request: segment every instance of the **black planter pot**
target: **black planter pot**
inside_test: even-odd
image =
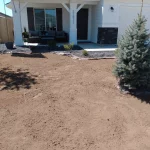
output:
[[[12,42],[8,42],[6,43],[5,44],[6,48],[9,49],[13,49],[14,43]]]

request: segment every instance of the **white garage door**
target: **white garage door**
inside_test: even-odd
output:
[[[119,25],[118,38],[122,37],[120,36],[122,35],[126,32],[125,31],[128,27],[128,26],[132,24],[133,20],[137,18],[137,16],[140,12],[141,11],[141,7],[137,6],[120,6],[120,10]],[[150,31],[150,7],[148,6],[149,7],[144,7],[143,10],[143,14],[146,18],[148,20],[147,23],[146,28],[149,29],[149,33]]]

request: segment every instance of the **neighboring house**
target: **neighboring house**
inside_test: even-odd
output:
[[[7,7],[11,7],[13,11],[14,28],[15,38],[15,43],[18,45],[23,45],[22,34],[24,26],[28,31],[37,30],[41,30],[41,26],[46,30],[53,30],[64,31],[69,34],[69,42],[72,43],[77,44],[78,41],[88,41],[96,43],[107,44],[116,44],[118,38],[120,38],[127,28],[137,16],[141,9],[141,0],[81,0],[22,0],[16,1],[18,0],[14,0],[9,4],[7,4]],[[147,28],[150,29],[150,14],[149,16],[150,8],[150,0],[144,0],[143,14],[148,18]]]
[[[13,30],[13,21],[12,17],[4,14],[0,12],[0,43],[8,42],[12,41],[10,42],[14,41]]]

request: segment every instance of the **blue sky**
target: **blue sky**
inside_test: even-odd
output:
[[[0,12],[5,13],[4,9],[4,5],[3,0],[0,0]],[[11,9],[10,9],[6,7],[6,14],[12,16],[12,12]],[[10,2],[10,0],[5,0],[5,4],[6,3]]]

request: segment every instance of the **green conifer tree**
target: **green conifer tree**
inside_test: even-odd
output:
[[[116,77],[118,78],[120,86],[128,88],[128,89],[133,88],[139,89],[140,88],[149,88],[150,86],[150,52],[149,43],[147,42],[149,38],[148,30],[146,30],[145,26],[147,21],[143,15],[142,17],[142,10],[139,16],[138,14],[138,17],[133,23],[126,31],[124,35],[118,43],[118,47],[116,55],[117,59],[114,71]]]

